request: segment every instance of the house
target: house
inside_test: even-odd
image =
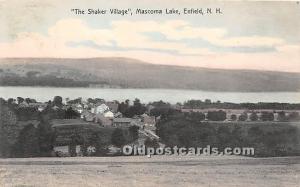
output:
[[[44,107],[40,106],[39,108],[38,106],[38,111],[41,112],[44,110],[45,110],[46,107]]]
[[[95,119],[95,114],[94,114],[90,112],[85,110],[85,112],[84,110],[81,114],[81,118],[88,122],[93,122]]]
[[[95,122],[98,123],[103,126],[112,126],[113,122],[113,118],[109,118],[104,116],[105,115],[98,113],[100,114],[96,114],[95,117]]]
[[[114,118],[113,121],[113,126],[118,127],[128,127],[136,125],[137,126],[141,126],[141,124],[139,120],[128,118]]]
[[[114,113],[110,111],[105,112],[103,115],[105,116],[103,117],[110,118],[114,118]]]
[[[95,107],[91,109],[91,112],[95,114],[101,113],[102,114],[110,109],[109,108],[106,104],[102,103],[104,104],[97,105],[99,106],[95,106]]]

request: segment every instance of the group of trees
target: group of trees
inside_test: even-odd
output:
[[[185,108],[196,109],[215,108],[220,109],[235,109],[254,110],[266,109],[277,110],[300,110],[300,104],[282,103],[268,103],[264,102],[254,103],[239,103],[219,102],[221,101],[213,102],[208,99],[207,99],[203,101],[199,100],[189,100],[183,103],[183,107]]]
[[[126,100],[126,101],[119,104],[119,106],[118,110],[126,117],[131,118],[135,116],[136,115],[140,115],[144,114],[146,110],[146,106],[140,102],[140,100],[136,98],[133,102],[133,105],[131,105],[129,104],[129,100]]]
[[[0,108],[0,143],[0,157],[22,157],[45,156],[49,156],[51,153],[54,134],[45,116],[40,116],[39,123],[35,124],[30,123],[24,126],[17,122],[17,114],[7,106],[3,105]]]
[[[202,112],[196,112],[184,113],[188,120],[189,119],[194,119],[198,121],[203,121],[206,119],[210,121],[223,121],[227,119],[226,112],[221,110],[217,111],[209,111],[206,115]],[[259,121],[257,120],[264,121],[274,121],[275,117],[273,112],[267,112],[263,111],[259,116],[256,112],[251,112],[249,116],[248,113],[244,112],[239,115],[233,114],[230,117],[230,121],[244,121],[248,120],[253,121]],[[292,113],[287,114],[283,111],[279,112],[278,113],[277,121],[282,121],[280,122],[289,121],[300,121],[300,118],[299,113],[295,112],[290,112]]]
[[[120,128],[116,128],[113,132],[111,138],[111,143],[116,146],[119,147],[120,147],[126,144],[134,141],[138,139],[138,133],[139,127],[134,125],[134,126],[129,127],[128,129]]]
[[[179,112],[179,111],[173,108],[170,103],[167,103],[162,101],[159,101],[155,102],[149,103],[150,106],[154,106],[152,107],[154,108],[150,109],[150,115],[153,116],[157,117],[161,117],[161,119],[167,118],[169,116]]]
[[[18,103],[27,102],[29,103],[35,101],[29,98],[25,99],[18,97],[16,103],[11,99],[5,100],[1,98],[0,101],[0,156],[5,157],[21,157],[44,156],[49,156],[52,150],[53,146],[54,137],[54,133],[48,120],[55,119],[59,119],[78,118],[79,114],[71,108],[66,109],[66,110],[62,108],[62,98],[59,96],[55,96],[53,101],[49,101],[46,108],[42,112],[38,111],[36,107],[18,107]],[[32,123],[27,124],[23,122],[33,120]],[[55,105],[57,108],[53,108]]]
[[[221,111],[209,111],[207,114],[207,119],[211,121],[224,121],[226,118],[226,112],[219,110]]]
[[[255,156],[277,156],[300,155],[299,148],[298,150],[300,133],[298,128],[294,126],[279,123],[271,126],[269,125],[254,124],[244,125],[234,123],[232,124],[215,124],[211,122],[200,122],[196,119],[194,120],[190,118],[187,120],[185,115],[178,115],[174,116],[170,116],[166,119],[160,121],[157,125],[157,133],[160,137],[162,141],[166,146],[191,147],[205,147],[208,145],[219,148],[221,151],[226,147],[253,147],[255,150]]]
[[[88,87],[91,82],[85,81],[76,81],[72,79],[66,78],[58,77],[51,75],[41,75],[40,73],[34,72],[28,72],[24,78],[24,76],[20,76],[16,74],[12,73],[1,76],[0,83],[1,86],[44,86],[65,87]]]

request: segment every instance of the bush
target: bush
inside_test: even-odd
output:
[[[274,121],[274,116],[273,112],[262,112],[260,117],[261,121]]]
[[[207,114],[207,119],[211,121],[224,121],[226,118],[226,112],[225,112],[221,110],[217,111],[209,111]]]
[[[236,121],[237,119],[237,115],[233,114],[232,114],[230,118],[232,122],[233,121]]]
[[[297,112],[293,112],[288,115],[288,120],[291,121],[299,121],[300,119],[299,113]]]
[[[247,112],[246,114],[245,112],[241,114],[238,119],[240,121],[246,121],[248,118]]]
[[[288,115],[287,117],[284,111],[280,111],[282,112],[278,112],[278,119],[277,117],[278,121],[288,121]]]
[[[258,115],[254,112],[253,111],[250,115],[250,117],[249,117],[251,121],[258,121]]]
[[[187,114],[187,119],[189,119],[193,121],[198,122],[205,120],[205,114],[201,112],[192,112]]]

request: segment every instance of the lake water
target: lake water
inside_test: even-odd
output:
[[[182,102],[192,99],[198,99],[202,100],[209,99],[216,101],[239,103],[244,102],[277,102],[296,103],[300,103],[300,92],[230,92],[217,92],[194,90],[186,90],[164,89],[121,89],[99,88],[64,88],[42,87],[0,87],[0,97],[7,99],[8,98],[15,98],[19,96],[24,98],[29,97],[44,102],[53,99],[54,96],[59,96],[66,98],[74,99],[80,97],[84,99],[91,98],[101,98],[107,100],[114,100],[123,101],[127,99],[133,100],[138,97],[142,102],[147,103],[153,101],[163,100],[171,103]]]

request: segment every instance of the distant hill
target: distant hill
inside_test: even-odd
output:
[[[88,85],[130,88],[158,88],[181,89],[190,89],[212,91],[235,91],[244,92],[300,91],[300,73],[275,72],[267,71],[241,70],[233,70],[213,69],[189,67],[162,65],[157,65],[148,63],[133,59],[125,58],[101,58],[79,59],[32,58],[11,58],[9,59],[0,59],[0,81],[1,85],[5,85],[5,82],[1,80],[8,76],[12,77],[17,76],[25,78],[32,78],[35,80],[39,77],[51,76],[61,80],[66,81],[66,83],[58,86],[68,86],[68,81],[72,82],[72,86],[90,86]],[[41,81],[31,81],[26,79],[29,83],[27,84],[41,85]],[[15,86],[22,85],[21,80],[17,81],[12,81]],[[47,86],[57,86],[56,84],[46,83]],[[73,82],[79,82],[80,84],[76,84]]]

